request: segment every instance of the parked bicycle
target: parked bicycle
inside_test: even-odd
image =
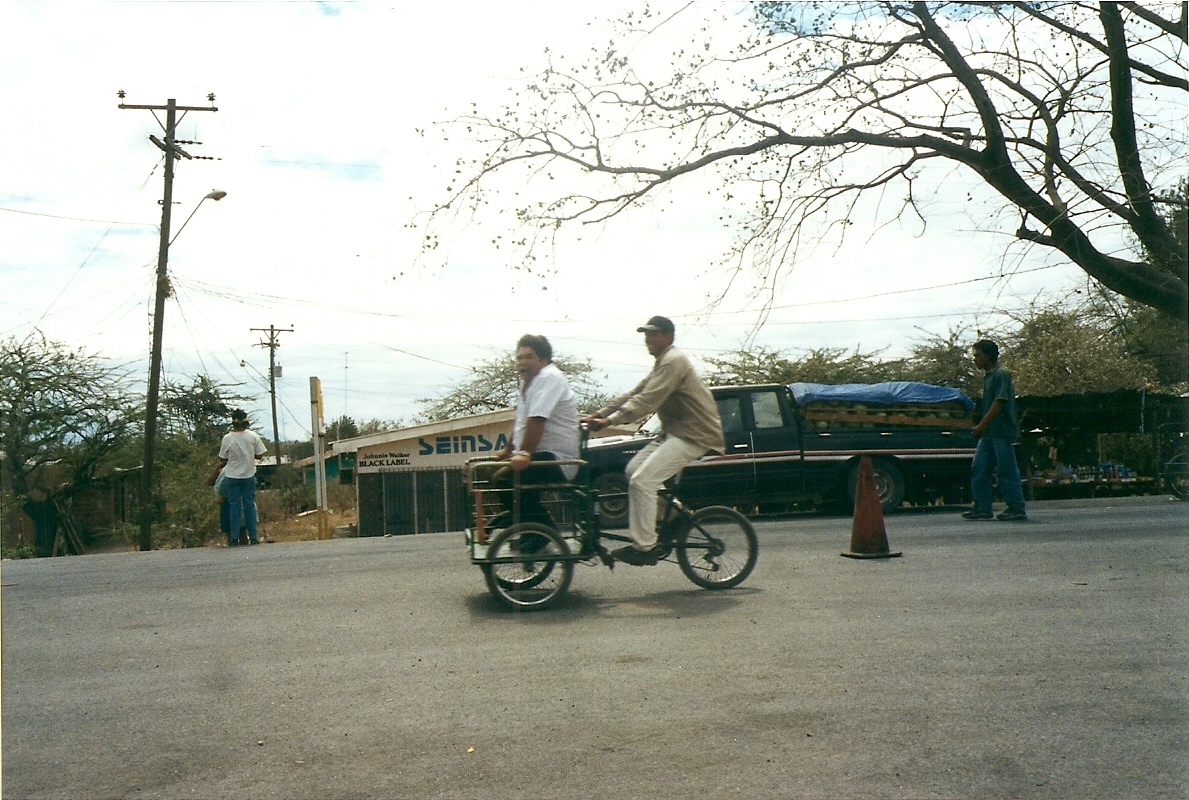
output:
[[[468,493],[472,500],[474,524],[464,533],[471,561],[482,569],[489,591],[507,607],[520,611],[546,609],[564,595],[571,583],[575,563],[602,563],[613,570],[615,563],[603,542],[630,542],[628,535],[601,529],[596,506],[600,497],[589,484],[585,460],[550,462],[556,465],[578,465],[579,472],[575,482],[521,488],[515,481],[510,489],[497,488],[493,481],[499,470],[508,468],[505,462],[477,458],[467,463]],[[665,507],[658,528],[658,540],[664,549],[662,561],[675,561],[688,580],[705,589],[726,589],[740,585],[755,568],[759,543],[751,523],[740,513],[723,505],[691,509],[682,502],[670,484],[659,495]],[[511,508],[520,508],[516,492],[541,491],[548,519],[514,520],[499,494],[513,492]]]

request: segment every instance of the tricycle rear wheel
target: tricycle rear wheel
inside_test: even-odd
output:
[[[527,611],[547,608],[566,592],[572,579],[573,563],[567,559],[569,552],[567,545],[557,531],[543,524],[527,522],[517,524],[499,531],[490,542],[486,556],[492,563],[481,564],[489,591],[506,606],[514,610]]]

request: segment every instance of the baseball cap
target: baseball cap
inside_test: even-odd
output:
[[[675,330],[673,322],[669,318],[662,316],[654,316],[649,319],[645,325],[637,328],[637,332],[655,331],[665,334],[672,334]]]

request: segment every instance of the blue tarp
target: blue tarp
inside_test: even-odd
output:
[[[974,408],[974,402],[960,390],[917,382],[898,381],[872,384],[843,384],[833,385],[809,383],[791,383],[789,387],[797,403],[803,405],[816,402],[831,401],[859,402],[885,405],[900,404],[927,404],[961,401],[968,413]]]

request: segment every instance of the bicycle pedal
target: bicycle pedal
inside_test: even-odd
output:
[[[599,544],[597,546],[597,554],[599,558],[606,567],[613,570],[615,566],[615,561],[608,550],[603,545]]]

